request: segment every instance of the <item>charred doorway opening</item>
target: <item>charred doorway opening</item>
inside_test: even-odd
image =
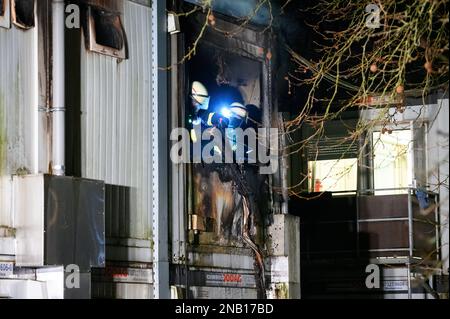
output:
[[[258,128],[264,126],[263,121],[264,113],[268,111],[264,98],[265,80],[264,76],[265,60],[246,51],[249,45],[244,41],[221,41],[221,36],[214,31],[210,31],[198,45],[196,55],[186,64],[186,115],[186,127],[189,127],[192,116],[195,112],[190,102],[191,87],[193,82],[198,81],[204,84],[208,91],[210,99],[208,112],[219,113],[226,107],[234,103],[239,103],[247,107],[248,113],[247,127]],[[201,245],[213,245],[242,247],[243,243],[241,237],[243,221],[242,198],[236,189],[234,179],[236,173],[230,168],[235,164],[193,164],[190,183],[193,190],[191,199],[193,208],[194,222],[190,225],[197,235],[194,242]],[[248,185],[252,198],[252,209],[255,213],[252,217],[252,235],[255,241],[262,243],[263,217],[267,209],[267,203],[268,193],[266,176],[259,174],[258,165],[246,163],[242,165],[242,177]],[[188,38],[185,43],[189,45],[193,39]],[[191,34],[197,34],[194,30]]]
[[[265,297],[263,256],[265,247],[265,230],[271,205],[269,176],[261,174],[258,159],[253,163],[249,163],[248,157],[244,164],[231,163],[223,164],[212,164],[200,163],[189,164],[187,170],[187,189],[188,241],[187,250],[194,253],[205,254],[245,255],[254,259],[254,273],[259,298]],[[185,127],[192,130],[192,120],[197,116],[192,101],[192,88],[194,82],[201,82],[207,90],[209,98],[208,114],[222,113],[223,109],[235,103],[243,105],[248,113],[244,129],[251,128],[257,132],[258,128],[268,128],[270,121],[270,62],[266,58],[270,41],[268,35],[256,29],[244,28],[237,34],[231,37],[222,31],[236,29],[237,21],[215,14],[215,28],[207,28],[195,49],[195,55],[191,56],[184,65],[184,84],[182,92],[184,103]],[[181,21],[181,28],[184,34],[184,52],[188,52],[200,33],[206,18],[204,13],[198,12]],[[210,267],[201,261],[189,261],[189,267]],[[241,271],[238,269],[228,269],[228,271]]]
[[[249,112],[248,126],[256,129],[262,126],[262,66],[260,62],[238,54],[229,52],[210,44],[206,43],[200,46],[197,54],[188,65],[187,70],[188,78],[187,85],[199,81],[205,85],[210,95],[209,113],[220,113],[222,109],[234,103],[245,105]],[[242,245],[241,235],[243,222],[242,217],[242,198],[235,189],[232,166],[236,164],[199,164],[193,166],[192,176],[194,213],[198,225],[193,225],[195,230],[199,231],[199,243],[238,246]],[[264,191],[256,197],[256,190],[264,190],[265,178],[259,174],[258,167],[247,163],[243,165],[243,174],[256,203],[264,195]],[[256,205],[253,209],[258,213],[253,215],[253,235],[257,237],[258,229],[262,226],[261,215],[261,208]],[[188,102],[186,114],[194,113],[191,106]],[[203,232],[209,236],[202,236]]]

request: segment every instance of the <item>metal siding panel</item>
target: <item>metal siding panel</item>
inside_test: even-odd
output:
[[[16,265],[20,267],[33,267],[44,266],[45,259],[44,252],[44,232],[45,228],[44,215],[44,179],[42,175],[38,175],[25,178],[18,176],[14,177],[13,187],[15,196],[14,195],[15,226],[17,227],[16,240]]]
[[[36,145],[38,133],[36,135],[38,103],[37,27],[25,32],[16,28],[6,29],[0,28],[0,70],[2,75],[0,79],[0,226],[12,226],[12,217],[10,209],[11,196],[10,175],[17,173],[35,173],[37,169]]]
[[[150,167],[149,163],[151,143],[151,127],[149,111],[151,96],[151,14],[151,9],[138,4],[126,1],[124,7],[123,21],[127,36],[129,49],[129,59],[119,62],[113,58],[86,51],[83,46],[81,55],[82,93],[82,121],[83,125],[82,152],[82,167],[83,177],[103,180],[108,184],[128,187],[129,191],[123,188],[111,190],[108,207],[110,207],[107,218],[107,237],[151,239],[151,190],[148,184]]]

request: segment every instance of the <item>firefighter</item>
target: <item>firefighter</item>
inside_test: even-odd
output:
[[[193,110],[189,117],[189,121],[191,128],[190,135],[193,145],[199,143],[202,150],[206,141],[202,141],[202,135],[205,130],[224,129],[229,125],[229,120],[221,114],[210,109],[211,103],[211,99],[208,91],[202,83],[198,81],[194,81],[192,84],[190,96]],[[216,145],[214,148],[216,154],[222,154],[222,150]],[[200,160],[197,157],[196,160]]]
[[[226,117],[221,114],[216,112],[212,112],[209,110],[210,104],[210,98],[207,88],[200,82],[196,81],[192,83],[191,96],[192,105],[194,109],[194,113],[190,120],[191,124],[196,125],[202,124],[202,127],[214,127],[225,128],[229,125],[229,121]]]
[[[215,101],[212,104],[207,88],[200,82],[196,81],[192,83],[191,96],[191,100],[194,112],[189,121],[192,125],[191,136],[192,141],[195,143],[202,137],[197,136],[198,132],[196,133],[195,127],[200,125],[201,131],[208,129],[219,129],[231,147],[234,153],[238,148],[236,133],[236,129],[240,128],[245,129],[248,127],[249,112],[246,107],[239,101],[243,100],[229,88],[222,88]],[[245,153],[248,154],[252,152],[247,145],[241,145],[245,149]],[[216,153],[222,153],[222,150],[216,149]],[[222,105],[220,110],[218,105]],[[234,100],[239,102],[230,102]],[[224,105],[220,104],[225,101]]]
[[[227,128],[235,129],[240,128],[245,128],[246,124],[247,124],[248,114],[247,108],[242,104],[238,102],[233,102],[228,108],[224,108],[222,111],[222,115],[228,119],[228,123]]]
[[[248,127],[248,112],[247,107],[242,104],[238,102],[234,102],[228,107],[222,109],[221,114],[229,120],[227,128],[225,131],[226,140],[227,140],[233,152],[237,151],[238,147],[243,147],[246,155],[245,156],[252,152],[247,145],[238,145],[238,139],[236,133],[236,129],[240,128],[244,130]],[[244,160],[242,159],[236,159],[239,160]]]

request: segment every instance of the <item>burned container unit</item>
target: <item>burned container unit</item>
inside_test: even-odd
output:
[[[272,104],[272,80],[271,33],[254,21],[233,37],[227,37],[212,28],[207,31],[195,59],[166,70],[168,52],[173,62],[182,59],[193,36],[207,16],[199,11],[181,24],[181,34],[167,34],[166,1],[129,0],[117,1],[23,1],[1,1],[0,32],[1,69],[14,76],[0,78],[0,147],[1,161],[0,262],[10,265],[14,271],[5,275],[19,279],[39,278],[37,287],[46,286],[51,293],[44,295],[35,294],[18,295],[10,280],[0,280],[0,294],[7,297],[68,298],[211,298],[299,297],[299,254],[289,248],[299,246],[298,220],[284,215],[272,215],[271,206],[280,201],[272,186],[278,183],[279,174],[263,176],[256,173],[257,167],[245,166],[238,168],[193,165],[172,165],[169,177],[169,120],[172,127],[186,127],[188,82],[202,73],[193,69],[204,58],[217,81],[240,90],[246,104],[254,104],[261,112],[260,124],[264,127],[278,127],[276,109]],[[64,293],[64,268],[68,263],[81,264],[83,295]],[[80,5],[81,27],[64,27],[63,11],[71,3]],[[239,17],[223,9],[224,16],[216,12],[218,26],[232,30],[239,25]],[[251,219],[238,192],[236,178],[251,188]],[[89,259],[74,258],[88,238],[91,245]],[[25,242],[34,235],[40,256],[31,255]],[[41,280],[43,270],[56,274],[52,280]],[[20,198],[33,198],[36,205],[26,206]],[[242,242],[243,226],[248,224],[247,241]],[[29,214],[36,218],[33,229],[28,228]],[[12,11],[13,7],[22,9],[23,17]],[[226,2],[217,1],[219,11]],[[259,261],[255,266],[255,254],[260,254]],[[63,236],[60,229],[70,230]],[[60,249],[65,242],[68,251]],[[64,209],[70,202],[73,209]],[[52,257],[57,250],[61,256]],[[167,98],[171,100],[169,113]]]
[[[279,183],[280,167],[271,175],[259,174],[260,163],[253,165],[189,163],[191,164],[171,164],[170,234],[171,244],[171,256],[170,280],[175,296],[179,298],[300,298],[299,271],[299,251],[290,248],[299,246],[299,226],[297,217],[284,215],[273,207],[281,200],[274,188]],[[232,10],[235,5],[224,1],[217,1],[210,12],[200,10],[199,1],[188,1],[195,5],[185,4],[172,9],[179,12],[195,12],[184,19],[180,17],[170,37],[171,67],[170,79],[171,128],[191,128],[193,109],[190,99],[192,83],[198,80],[207,87],[211,99],[209,112],[218,112],[235,101],[254,108],[249,115],[256,128],[279,128],[278,115],[274,102],[273,68],[275,57],[272,34],[267,27],[268,19],[266,8],[258,12],[254,19],[242,25],[246,11]],[[242,188],[247,188],[248,194],[244,196]],[[195,56],[191,51],[195,44]],[[264,144],[269,142],[258,140]]]

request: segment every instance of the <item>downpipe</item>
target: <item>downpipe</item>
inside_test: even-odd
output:
[[[53,59],[52,70],[52,107],[50,110],[52,121],[51,165],[50,163],[51,174],[58,176],[65,176],[65,4],[64,0],[52,0],[52,55]]]

